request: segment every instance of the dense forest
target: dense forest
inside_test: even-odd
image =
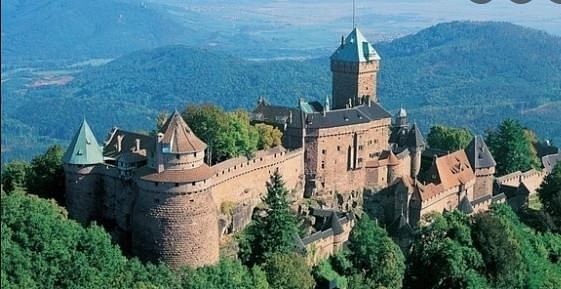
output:
[[[134,52],[104,65],[93,67],[71,74],[73,80],[64,85],[30,87],[30,76],[12,77],[2,82],[2,150],[3,160],[20,158],[27,159],[55,143],[67,143],[82,117],[86,114],[100,140],[113,125],[136,131],[149,131],[153,129],[153,120],[159,111],[179,109],[194,103],[211,103],[218,104],[228,110],[238,108],[251,109],[259,96],[265,96],[270,102],[293,106],[300,97],[322,100],[331,92],[331,75],[329,71],[329,60],[325,58],[302,61],[273,61],[253,62],[234,57],[218,51],[197,49],[184,46],[169,46],[156,49]],[[561,39],[539,31],[505,23],[492,23],[454,22],[431,27],[416,34],[385,43],[375,45],[383,59],[380,73],[379,92],[381,103],[392,112],[401,106],[408,110],[412,121],[416,121],[426,133],[431,125],[442,123],[468,128],[475,133],[481,133],[507,117],[518,118],[544,138],[561,144],[561,120],[558,116],[561,111],[561,55],[557,52],[561,44]]]

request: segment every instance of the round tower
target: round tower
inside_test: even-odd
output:
[[[409,144],[409,149],[411,153],[411,177],[416,179],[421,169],[421,165],[422,153],[425,148],[425,142],[423,137],[417,125],[414,123],[411,128],[409,132],[408,142]]]
[[[219,243],[218,220],[216,207],[211,194],[211,178],[213,174],[212,170],[204,161],[206,144],[196,137],[177,112],[169,118],[163,128],[163,132],[157,139],[155,149],[155,158],[152,163],[152,167],[145,170],[136,181],[139,189],[139,193],[133,210],[132,231],[132,250],[134,254],[145,260],[156,262],[162,261],[175,268],[183,266],[199,267],[216,263],[219,258]]]
[[[98,144],[96,139],[85,118],[63,157],[65,176],[66,193],[65,196],[67,208],[70,216],[83,224],[87,224],[90,221],[96,218],[96,214],[100,211],[102,199],[100,183],[100,178],[96,171],[99,165],[103,163],[103,156],[102,149]]]

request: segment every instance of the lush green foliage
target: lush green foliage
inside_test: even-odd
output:
[[[184,118],[195,134],[208,144],[207,157],[213,163],[220,162],[230,158],[242,155],[250,156],[258,149],[264,149],[281,144],[282,133],[279,130],[267,125],[252,125],[247,112],[240,110],[231,112],[227,112],[215,105],[193,105],[186,108],[183,114]]]
[[[406,278],[407,288],[556,288],[561,282],[561,267],[559,261],[559,255],[561,247],[561,235],[547,233],[542,235],[522,224],[508,205],[495,205],[490,212],[478,216],[473,220],[457,212],[448,213],[432,216],[432,223],[423,227],[413,246],[409,261],[408,273]]]
[[[62,159],[64,154],[63,149],[60,145],[54,145],[48,148],[46,152],[33,158],[31,163],[16,160],[9,163],[2,169],[2,187],[6,192],[19,191],[27,191],[45,198],[53,198],[62,204],[65,190],[63,163]]]
[[[58,202],[63,202],[65,187],[64,178],[63,159],[64,151],[61,145],[55,145],[50,147],[49,147],[45,153],[32,159],[29,172],[26,179],[26,186],[28,191],[43,197],[54,197]]]
[[[277,146],[282,144],[282,132],[278,129],[270,125],[265,124],[259,123],[255,125],[259,135],[259,139],[258,148],[266,149]]]
[[[544,211],[552,218],[555,228],[550,228],[556,231],[561,232],[561,163],[558,163],[555,167],[551,174],[547,176],[541,186],[538,190],[540,200],[543,205]]]
[[[182,288],[203,289],[212,289],[216,288],[227,289],[268,289],[269,285],[265,274],[258,265],[250,269],[241,264],[239,261],[235,260],[223,259],[218,265],[201,268],[195,271],[188,272],[182,279]]]
[[[288,289],[311,289],[315,284],[309,268],[304,257],[296,253],[275,253],[267,258],[266,262],[264,263],[263,268],[267,274],[267,279],[271,287],[271,288]]]
[[[5,191],[10,192],[16,190],[20,190],[24,189],[26,184],[27,174],[30,169],[29,165],[26,161],[15,160],[5,165],[2,170],[2,187]]]
[[[30,78],[37,79],[36,75],[11,76],[2,83],[3,103],[2,141],[4,159],[29,158],[50,144],[68,142],[85,113],[97,136],[103,136],[115,123],[124,129],[146,131],[153,127],[153,120],[159,111],[193,103],[216,103],[228,110],[239,108],[251,108],[259,96],[263,95],[276,104],[294,106],[299,97],[323,100],[331,91],[331,77],[328,58],[303,61],[288,61],[252,62],[229,56],[219,51],[208,51],[179,46],[172,46],[129,54],[104,65],[90,68],[73,75],[74,81],[62,86],[50,86],[33,89],[27,86]],[[558,115],[561,98],[561,56],[558,52],[561,38],[506,23],[483,23],[455,22],[435,26],[410,36],[375,45],[383,59],[378,91],[383,105],[392,111],[402,105],[408,109],[410,118],[426,131],[431,126],[439,123],[468,128],[475,133],[480,133],[508,117],[516,117],[544,137],[561,143],[561,121]]]
[[[405,269],[404,256],[399,248],[387,234],[385,230],[381,228],[365,214],[364,214],[352,230],[349,239],[348,248],[350,252],[349,256],[355,272],[353,273],[363,275],[365,279],[377,287],[390,288],[401,288]]]
[[[472,232],[475,245],[481,254],[485,264],[485,272],[495,288],[524,288],[524,283],[527,277],[528,265],[524,263],[521,249],[521,245],[516,239],[515,233],[507,221],[500,217],[492,214],[486,214],[477,217]]]
[[[288,192],[284,185],[284,182],[279,172],[275,171],[267,185],[267,193],[263,200],[266,207],[266,214],[263,216],[257,215],[252,223],[246,228],[244,233],[240,240],[240,250],[239,255],[241,260],[247,264],[263,264],[275,254],[285,254],[293,252],[295,247],[294,238],[298,234],[297,221],[296,217],[290,208],[290,202]]]
[[[413,288],[486,288],[485,278],[479,273],[483,267],[484,263],[480,253],[474,248],[472,240],[468,217],[455,211],[451,213],[431,217],[432,224],[422,227],[419,237],[415,241],[411,253],[408,280],[408,287]]]
[[[519,121],[511,119],[506,119],[500,124],[496,130],[488,130],[486,138],[486,142],[497,163],[496,168],[498,175],[503,175],[518,171],[526,171],[532,168],[538,168],[540,167],[536,152],[532,145],[530,139]]]
[[[192,270],[188,269],[173,271],[163,265],[142,264],[137,259],[127,259],[116,246],[112,244],[110,237],[102,228],[95,225],[83,229],[78,223],[67,219],[65,210],[52,202],[20,192],[15,192],[8,195],[2,193],[1,264],[2,288],[118,288],[201,289],[269,289],[266,275],[259,267],[247,268],[238,261],[223,259],[218,265]]]
[[[465,149],[473,138],[472,133],[468,129],[464,128],[457,128],[449,127],[441,125],[436,125],[431,128],[427,138],[428,145],[432,148],[440,149],[440,150],[453,152],[459,150]]]
[[[329,282],[335,280],[336,286],[341,289],[347,289],[348,285],[347,278],[343,276],[336,271],[328,260],[325,260],[321,262],[314,268],[313,273],[314,279],[318,280],[317,283],[324,282],[322,283]]]

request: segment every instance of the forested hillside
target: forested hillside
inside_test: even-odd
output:
[[[40,60],[69,59],[73,58],[84,59],[95,57],[115,57],[134,50],[145,48],[150,48],[187,40],[196,41],[201,35],[160,14],[154,6],[140,1],[99,0],[101,1],[37,0],[30,1],[24,0],[2,0],[2,50],[3,64],[24,60],[28,62]]]
[[[183,46],[170,46],[135,52],[103,65],[72,74],[73,80],[63,85],[29,86],[33,79],[25,78],[3,80],[2,87],[3,117],[2,154],[7,160],[19,157],[27,158],[55,142],[66,143],[85,114],[100,138],[114,125],[128,129],[146,131],[153,129],[157,113],[161,110],[181,109],[189,103],[215,103],[227,109],[252,107],[259,96],[264,95],[270,102],[294,106],[299,97],[322,100],[331,92],[331,77],[328,58],[300,61],[275,61],[253,62],[231,56],[219,51],[195,49]],[[438,25],[392,42],[375,45],[382,57],[379,92],[382,104],[392,112],[403,105],[410,112],[411,118],[426,131],[430,126],[440,123],[468,128],[475,132],[481,132],[507,117],[519,119],[543,137],[561,144],[561,52],[561,39],[539,31],[505,23],[489,23],[455,22]]]

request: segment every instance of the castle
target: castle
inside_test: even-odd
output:
[[[70,216],[83,223],[94,220],[104,225],[124,248],[145,260],[165,262],[174,267],[185,265],[196,267],[217,263],[221,238],[244,228],[250,221],[254,209],[260,202],[270,176],[276,169],[281,173],[294,201],[313,199],[324,207],[314,211],[327,219],[319,231],[299,240],[296,245],[320,255],[310,257],[316,261],[336,251],[346,240],[353,223],[353,216],[336,214],[334,210],[347,212],[365,206],[397,232],[406,232],[428,213],[456,209],[471,213],[486,210],[491,203],[504,201],[504,195],[493,196],[494,161],[482,138],[476,137],[466,150],[435,156],[424,177],[420,175],[423,155],[426,149],[424,138],[416,125],[408,122],[406,110],[402,109],[393,117],[379,103],[376,86],[381,57],[356,27],[341,43],[331,57],[332,97],[323,103],[300,100],[296,107],[274,106],[261,97],[251,115],[252,121],[272,124],[283,131],[283,146],[257,152],[252,158],[238,157],[210,166],[205,161],[206,144],[197,137],[178,112],[171,115],[157,135],[146,135],[114,128],[100,147],[85,118],[64,156],[67,206]]]

